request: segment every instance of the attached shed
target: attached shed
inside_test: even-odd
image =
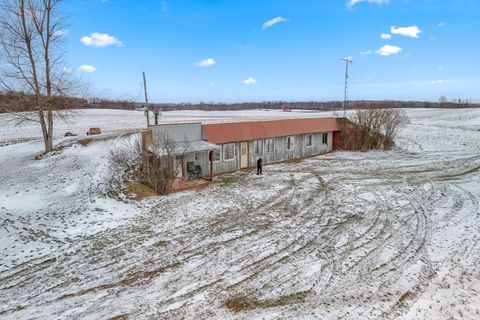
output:
[[[217,149],[214,154],[214,173],[220,173],[229,172],[255,165],[258,158],[262,158],[264,164],[271,163],[325,153],[332,151],[333,141],[333,133],[341,130],[335,118],[331,117],[321,118],[289,119],[262,121],[207,124],[202,125],[204,139],[211,143],[221,146],[221,150]]]
[[[177,157],[178,165],[181,166],[179,180],[191,180],[193,177],[198,178],[210,176],[211,170],[210,153],[221,149],[221,147],[202,139],[202,130],[201,123],[180,123],[176,124],[165,124],[153,126],[149,126],[152,136],[152,141],[153,145],[160,145],[164,142],[166,137],[173,142],[175,148],[174,152]]]

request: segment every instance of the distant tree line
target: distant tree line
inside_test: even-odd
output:
[[[30,112],[36,110],[36,106],[35,102],[34,95],[20,92],[0,92],[0,113],[17,112]],[[58,111],[68,109],[82,109],[88,106],[87,100],[79,98],[71,97],[67,97],[57,96],[51,98],[52,109]]]
[[[342,101],[330,101],[326,102],[312,101],[300,101],[296,102],[278,101],[264,101],[262,102],[224,103],[149,103],[149,110],[169,111],[178,110],[200,110],[211,111],[234,110],[263,109],[283,109],[288,111],[290,109],[328,111],[342,110],[343,106]],[[386,108],[479,108],[480,104],[461,99],[455,99],[448,102],[443,96],[438,102],[422,101],[398,101],[392,100],[372,101],[368,100],[352,101],[348,102],[348,109]],[[73,109],[111,109],[130,110],[141,109],[144,107],[144,103],[127,100],[116,99],[94,98],[87,99],[71,97],[62,97],[61,101],[53,102],[54,109],[60,110],[68,108]],[[35,106],[27,103],[33,99],[25,99],[27,94],[15,92],[0,92],[0,113],[8,112],[13,109],[9,106],[15,105],[17,111],[30,111],[35,110]]]

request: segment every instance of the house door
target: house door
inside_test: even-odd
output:
[[[248,142],[241,142],[240,145],[240,155],[241,153],[240,162],[240,166],[241,168],[245,168],[248,167]]]

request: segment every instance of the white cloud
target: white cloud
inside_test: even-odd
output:
[[[280,16],[269,20],[263,24],[262,29],[267,29],[278,23],[287,21],[288,20],[284,18]]]
[[[431,81],[431,84],[447,84],[451,82],[450,80],[435,80]]]
[[[391,38],[393,36],[390,34],[383,33],[380,35],[381,39],[387,40]]]
[[[393,55],[398,53],[402,50],[400,47],[396,46],[388,45],[386,45],[384,46],[375,52],[378,54],[384,56],[388,56]]]
[[[96,69],[96,68],[90,65],[80,65],[82,66],[78,67],[78,70],[81,71],[90,73],[95,71]]]
[[[441,22],[436,26],[440,28],[442,27],[445,27],[446,25],[446,23],[442,21],[443,22]]]
[[[68,35],[69,31],[68,29],[59,29],[61,30],[57,30],[53,33],[53,37],[58,38],[63,37],[67,35]]]
[[[389,0],[348,0],[347,2],[347,6],[350,7],[351,7],[359,3],[366,2],[366,3],[383,4],[388,4],[389,2]]]
[[[392,26],[390,31],[391,31],[392,34],[395,34],[410,37],[414,38],[418,38],[418,35],[422,32],[417,26],[403,27],[398,27]]]
[[[203,60],[196,64],[198,66],[203,68],[212,66],[216,64],[216,61],[212,58],[208,58],[204,60]]]
[[[97,33],[93,33],[89,36],[85,36],[80,39],[80,40],[83,44],[87,46],[100,47],[105,47],[111,45],[115,45],[118,47],[122,47],[123,43],[115,37],[108,34]]]
[[[249,85],[256,84],[257,82],[257,80],[255,78],[251,77],[247,78],[247,79],[242,81],[244,84]]]
[[[362,51],[361,50],[360,55],[370,55],[372,52],[372,50],[367,50],[366,51]]]
[[[63,69],[63,73],[67,74],[71,74],[72,73],[72,69],[67,67],[64,67]]]

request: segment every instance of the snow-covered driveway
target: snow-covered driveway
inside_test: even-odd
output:
[[[103,141],[66,149],[62,154],[34,162],[28,154],[35,142],[0,147],[0,159],[13,161],[1,175],[0,200],[2,227],[0,231],[0,318],[13,319],[77,318],[86,319],[278,319],[478,319],[480,315],[480,210],[480,110],[409,110],[412,122],[398,137],[399,149],[394,151],[361,153],[340,152],[293,163],[266,166],[262,177],[243,171],[225,176],[206,188],[126,203],[104,197],[98,192],[106,175],[106,158],[111,141]],[[44,178],[60,168],[59,183]],[[39,177],[29,177],[35,171]]]

